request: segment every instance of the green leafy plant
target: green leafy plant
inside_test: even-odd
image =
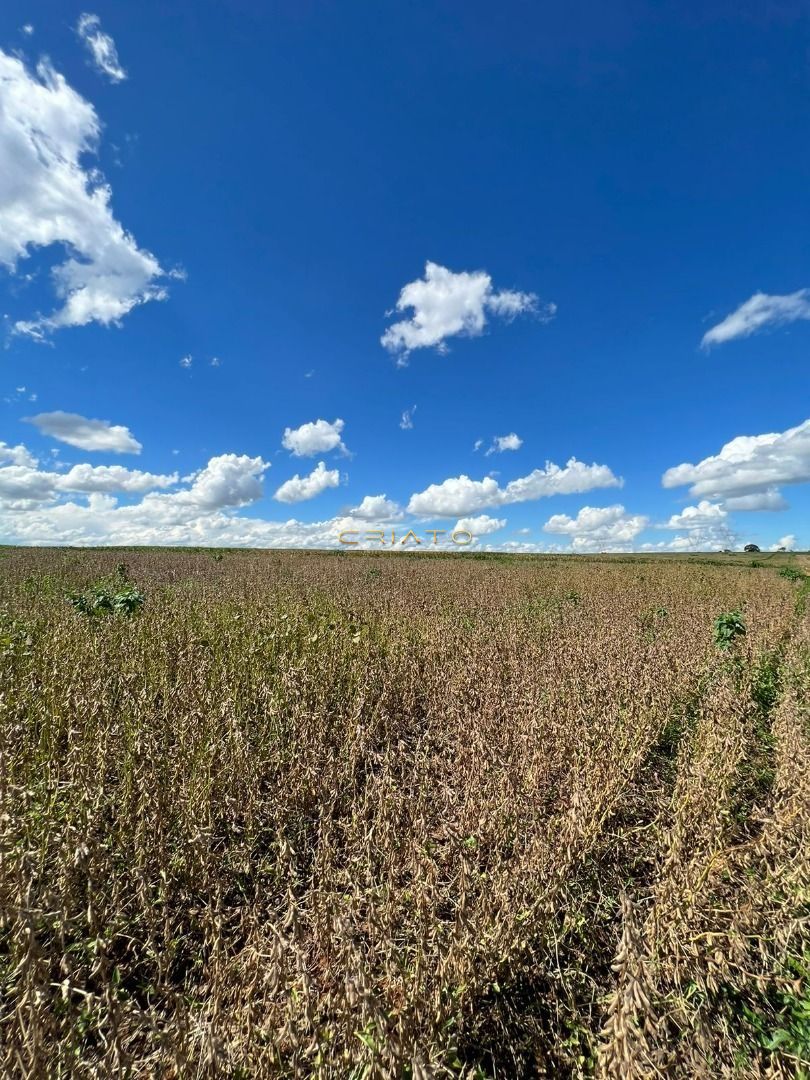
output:
[[[0,656],[23,654],[29,655],[33,642],[30,630],[23,622],[10,616],[4,611],[0,611]]]
[[[119,566],[115,579],[98,582],[85,592],[74,592],[68,595],[67,599],[77,612],[89,616],[96,616],[109,614],[131,616],[140,610],[145,602],[145,598],[135,585],[125,579]]]
[[[807,994],[807,986],[796,980],[796,992],[775,991],[768,995],[762,995],[755,1005],[743,1004],[741,1011],[745,1020],[753,1030],[756,1041],[767,1052],[786,1052],[798,1063],[810,1061],[810,998]],[[809,1074],[798,1072],[798,1076]]]
[[[783,566],[778,572],[780,576],[792,581],[804,580],[805,575],[802,571],[795,567],[791,566]]]
[[[713,628],[714,632],[714,642],[717,648],[725,650],[730,648],[736,639],[746,634],[746,628],[741,611],[731,611],[720,614],[715,620]]]

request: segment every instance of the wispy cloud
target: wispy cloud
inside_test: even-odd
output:
[[[126,453],[139,454],[143,445],[134,437],[128,427],[121,425],[115,425],[106,420],[90,419],[78,414],[58,410],[39,414],[24,420],[33,425],[43,434],[72,446],[88,451],[105,451],[115,453]]]
[[[38,397],[37,393],[23,385],[17,386],[12,394],[6,395],[3,399],[6,404],[12,404],[21,401],[26,401],[32,403],[37,401]]]
[[[794,293],[785,295],[770,295],[760,292],[756,293],[720,322],[711,328],[704,334],[701,344],[704,349],[739,338],[745,338],[769,326],[780,326],[800,320],[810,320],[810,289],[801,289]]]
[[[116,46],[112,37],[101,30],[100,19],[97,15],[85,13],[79,17],[76,29],[78,34],[90,53],[93,64],[98,71],[108,77],[111,82],[116,83],[126,80],[127,74],[119,60]]]

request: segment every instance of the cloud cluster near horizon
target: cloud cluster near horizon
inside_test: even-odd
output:
[[[264,498],[263,479],[271,464],[258,456],[230,453],[216,455],[202,468],[181,479],[177,473],[154,473],[115,465],[83,463],[45,468],[26,446],[0,443],[0,508],[13,543],[138,544],[336,547],[340,530],[358,522],[420,527],[427,522],[458,518],[455,528],[469,530],[476,538],[476,547],[493,548],[484,538],[507,528],[508,519],[481,513],[484,509],[623,486],[608,465],[587,465],[572,457],[563,468],[551,463],[503,485],[490,476],[477,481],[465,476],[450,478],[411,495],[406,508],[384,494],[365,496],[356,507],[313,523],[242,517],[239,512]],[[565,538],[566,544],[501,540],[494,549],[521,551],[685,551],[731,547],[738,541],[728,516],[731,509],[779,509],[777,484],[810,479],[810,420],[781,434],[738,437],[705,461],[668,470],[662,479],[665,488],[691,483],[693,495],[704,489],[718,500],[706,497],[657,524],[646,514],[629,511],[621,504],[582,506],[576,514],[553,513],[541,527],[544,533]],[[127,427],[60,412],[40,415],[39,431],[63,442],[76,435],[90,449],[116,453],[115,441],[133,439]],[[275,489],[274,500],[288,504],[311,500],[342,483],[341,473],[320,461],[309,474],[292,476]],[[645,530],[666,530],[678,533],[670,540],[640,542]],[[795,548],[795,534],[786,534],[774,547]]]
[[[503,488],[493,476],[474,480],[465,475],[447,479],[411,496],[407,509],[413,514],[428,517],[450,517],[469,514],[480,510],[562,494],[578,494],[598,488],[621,487],[623,483],[607,465],[594,464],[588,465],[572,457],[563,468],[551,462],[525,476],[510,481]]]

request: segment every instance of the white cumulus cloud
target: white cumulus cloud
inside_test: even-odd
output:
[[[202,509],[212,510],[227,507],[238,507],[247,505],[258,500],[263,495],[262,480],[264,473],[270,466],[259,457],[228,453],[211,458],[204,468],[190,477],[192,483],[189,491],[161,497],[193,505]]]
[[[22,446],[8,448],[0,443],[0,510],[29,509],[44,503],[52,503],[68,493],[93,494],[108,494],[114,491],[137,494],[175,485],[179,479],[177,473],[166,475],[127,469],[121,466],[93,466],[86,463],[75,465],[63,474],[40,468],[37,459]]]
[[[758,291],[719,323],[712,327],[704,334],[701,344],[705,348],[724,343],[739,338],[747,337],[768,326],[780,326],[800,320],[810,320],[810,289],[805,288],[788,295],[769,295]]]
[[[575,518],[562,514],[553,515],[543,526],[545,532],[569,536],[572,550],[576,552],[589,552],[605,550],[623,551],[631,549],[634,540],[649,524],[649,517],[638,514],[629,514],[621,503],[601,508],[586,506],[581,508]]]
[[[402,517],[402,510],[396,502],[388,499],[385,494],[373,496],[369,495],[364,497],[360,504],[349,512],[350,516],[363,520],[379,522],[398,520]]]
[[[173,492],[151,491],[134,504],[119,505],[111,492],[141,493],[148,487],[168,486],[178,482],[177,476],[155,476],[117,467],[80,465],[63,475],[21,465],[0,468],[0,508],[3,520],[3,537],[10,542],[24,544],[225,544],[237,546],[334,546],[336,534],[331,523],[270,522],[238,517],[238,510],[262,498],[262,476],[269,465],[260,458],[228,453],[211,458],[205,467],[185,479],[185,487]],[[84,502],[71,501],[71,493],[80,494]]]
[[[489,274],[483,271],[457,273],[428,260],[424,278],[407,283],[402,289],[396,304],[396,311],[400,313],[412,310],[412,315],[390,325],[381,338],[381,345],[404,359],[415,348],[434,347],[445,352],[447,338],[460,335],[471,337],[482,335],[487,323],[487,314],[510,320],[522,313],[533,312],[545,320],[552,318],[556,310],[552,303],[539,308],[537,297],[532,293],[507,290],[495,291]]]
[[[41,471],[35,466],[12,464],[0,468],[0,507],[4,512],[11,508],[24,508],[54,499],[59,474]]]
[[[499,505],[502,500],[502,491],[494,478],[486,477],[481,480],[474,480],[462,474],[461,476],[447,479],[439,484],[432,484],[422,492],[413,494],[409,501],[408,512],[428,517],[437,516],[450,517],[467,513],[487,507]]]
[[[100,451],[139,454],[143,446],[124,425],[114,425],[105,420],[89,419],[78,414],[58,410],[25,418],[25,422],[33,424],[41,433],[72,446],[88,451]]]
[[[284,432],[282,439],[282,446],[294,455],[299,457],[310,456],[335,450],[348,453],[347,449],[343,443],[341,434],[345,425],[343,420],[339,418],[332,423],[319,419],[313,422],[306,423],[295,429],[287,427]]]
[[[128,76],[119,61],[116,45],[112,37],[101,30],[100,20],[97,15],[85,13],[79,16],[76,30],[78,34],[90,53],[94,65],[97,70],[109,78],[111,82],[116,83],[123,81]]]
[[[671,515],[667,522],[655,527],[663,529],[678,530],[682,533],[671,540],[657,545],[645,545],[646,550],[698,551],[703,550],[720,550],[734,546],[735,534],[730,526],[726,504],[714,503],[708,500],[701,500],[697,505],[685,507],[680,513]]]
[[[781,485],[803,483],[810,480],[810,419],[784,432],[736,437],[724,445],[718,453],[695,464],[685,463],[666,470],[661,480],[666,489],[690,484],[690,492],[694,497],[721,500],[732,509],[784,509],[778,489]],[[747,506],[740,503],[741,498],[759,496],[761,504],[752,499]]]
[[[321,461],[309,475],[302,477],[297,474],[285,482],[278,488],[273,497],[278,501],[286,503],[296,503],[314,498],[329,488],[337,487],[340,482],[340,474],[338,469],[327,470],[325,462]]]
[[[489,456],[495,453],[500,453],[506,451],[515,451],[520,449],[523,444],[523,440],[514,432],[504,436],[495,437],[492,444],[486,452],[484,456]]]
[[[794,551],[797,545],[797,537],[793,534],[788,534],[777,540],[770,548],[771,551],[778,551],[783,549],[787,551]]]
[[[67,472],[59,475],[54,486],[57,491],[82,493],[107,493],[115,491],[131,493],[141,493],[155,489],[173,486],[179,479],[178,474],[155,474],[138,470],[130,470],[120,466],[92,466],[88,464],[76,464]]]
[[[741,511],[783,511],[789,509],[789,504],[777,489],[770,488],[764,491],[746,495],[729,497],[723,501],[724,508],[730,511],[734,510]]]
[[[481,515],[460,518],[454,526],[454,530],[462,530],[470,533],[475,537],[490,534],[498,531],[504,528],[507,523],[507,519],[499,519],[483,514]]]
[[[543,469],[537,469],[526,476],[511,481],[503,488],[493,476],[476,481],[464,475],[431,485],[423,491],[412,495],[408,505],[409,512],[424,517],[444,517],[463,516],[485,509],[562,494],[575,494],[606,487],[621,487],[623,481],[615,476],[608,466],[595,464],[587,465],[572,457],[563,468],[549,461]]]
[[[52,313],[14,322],[14,329],[41,339],[53,330],[96,322],[106,325],[116,324],[137,305],[166,297],[165,273],[154,256],[141,248],[111,213],[111,188],[81,163],[84,155],[95,151],[101,126],[93,106],[67,84],[66,79],[43,60],[33,74],[20,59],[0,50],[0,161],[0,264],[11,274],[33,250],[62,244],[68,257],[52,269],[53,288],[62,305]]]
[[[736,542],[736,535],[727,525],[719,524],[714,526],[696,527],[688,529],[669,540],[654,543],[650,542],[642,544],[638,550],[646,552],[691,552],[732,550]]]
[[[9,464],[20,466],[36,467],[36,458],[21,443],[15,446],[11,446],[0,440],[0,465]]]
[[[695,506],[687,506],[680,513],[672,515],[663,527],[670,529],[691,529],[717,525],[726,522],[728,515],[726,510],[719,504],[713,503],[707,500],[702,500]]]

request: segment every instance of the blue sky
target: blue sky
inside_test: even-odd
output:
[[[699,550],[743,545],[810,547],[808,376],[810,285],[806,237],[810,163],[810,5],[577,3],[296,3],[94,4],[92,9],[10,0],[0,14],[0,292],[4,348],[0,357],[0,540],[23,543],[200,543],[328,546],[342,528],[471,528],[478,545],[517,550]]]

